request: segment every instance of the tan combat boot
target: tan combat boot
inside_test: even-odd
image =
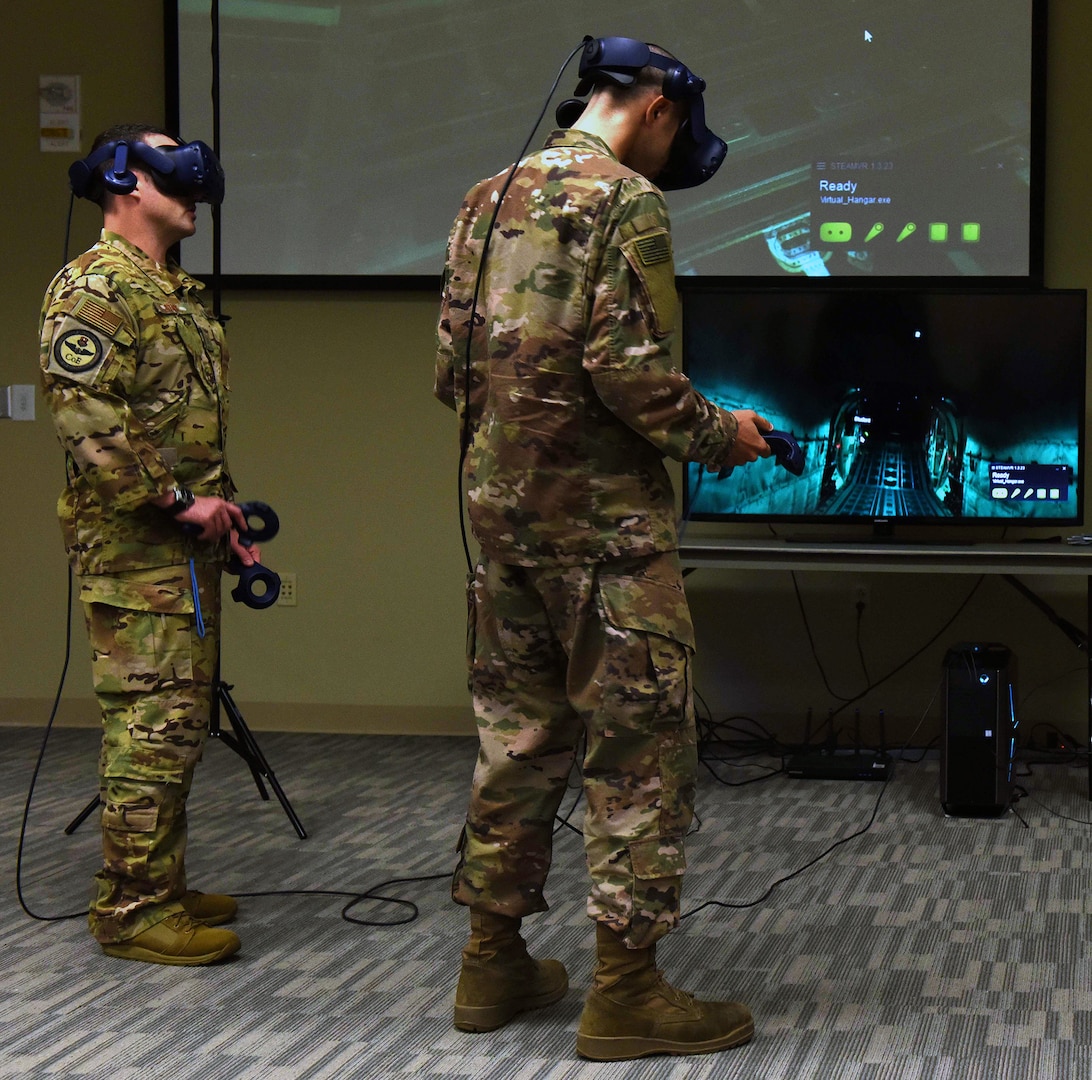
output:
[[[553,1004],[564,996],[569,985],[564,965],[553,959],[538,961],[531,958],[519,933],[520,919],[471,910],[471,938],[462,953],[462,965],[455,998],[454,1025],[457,1029],[470,1032],[487,1032],[499,1028],[521,1012]]]
[[[599,1061],[619,1061],[657,1054],[680,1055],[710,1053],[743,1044],[752,1038],[754,1030],[752,1015],[746,1006],[735,1002],[702,1002],[668,984],[655,966],[654,947],[636,950],[628,949],[622,937],[600,922],[596,924],[598,964],[578,1027],[577,1050],[582,1057]]]
[[[189,890],[180,899],[181,905],[194,920],[203,923],[207,926],[218,926],[231,921],[235,918],[238,908],[237,901],[232,897],[224,894],[204,893],[194,890]]]
[[[240,940],[232,931],[213,928],[195,920],[184,910],[172,914],[132,938],[117,942],[101,944],[103,952],[111,956],[152,963],[189,966],[211,964],[234,954],[240,948]]]

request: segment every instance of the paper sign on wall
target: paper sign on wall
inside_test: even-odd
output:
[[[47,152],[80,152],[80,75],[40,75],[39,80],[39,106],[40,150]]]

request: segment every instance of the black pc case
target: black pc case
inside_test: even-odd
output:
[[[945,812],[951,815],[986,817],[999,816],[1010,807],[1013,787],[1012,767],[1017,720],[1014,714],[1014,693],[1015,659],[1009,649],[1001,644],[959,644],[948,651],[944,660],[944,706],[940,761],[940,800]]]

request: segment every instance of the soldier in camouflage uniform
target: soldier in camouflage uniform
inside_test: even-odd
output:
[[[652,181],[663,168],[680,123],[680,105],[662,96],[664,70],[646,66],[633,86],[598,85],[576,129],[554,131],[544,149],[520,162],[499,211],[474,304],[484,243],[506,174],[482,182],[468,193],[450,235],[438,335],[435,395],[458,412],[467,443],[464,470],[469,518],[482,555],[469,586],[468,660],[480,748],[452,897],[471,910],[471,931],[456,992],[455,1025],[467,1031],[492,1031],[523,1010],[553,1003],[565,993],[568,977],[559,961],[530,959],[519,933],[521,917],[544,910],[554,820],[582,737],[586,856],[591,879],[588,913],[595,920],[599,968],[581,1020],[577,1046],[583,1056],[607,1059],[716,1050],[746,1042],[754,1028],[744,1005],[698,1002],[659,979],[653,944],[677,924],[697,761],[690,664],[695,641],[678,559],[674,496],[663,456],[719,468],[769,454],[760,433],[771,426],[752,411],[724,412],[696,392],[670,359],[677,303],[669,222],[663,195]]]
[[[47,289],[41,320],[41,381],[66,458],[68,482],[58,503],[66,548],[84,606],[92,653],[93,684],[102,714],[101,780],[103,856],[89,911],[89,928],[107,954],[158,963],[203,965],[228,956],[240,947],[235,933],[215,927],[235,915],[235,899],[186,889],[186,798],[207,731],[218,656],[220,576],[231,550],[248,566],[259,556],[237,541],[246,519],[231,500],[234,490],[223,451],[227,418],[227,351],[221,326],[204,307],[200,284],[167,258],[168,247],[194,232],[195,195],[160,191],[161,178],[129,156],[129,170],[117,163],[118,172],[135,183],[128,193],[103,186],[102,175],[115,161],[102,162],[87,193],[104,209],[104,229],[96,245],[63,268]],[[171,148],[178,141],[154,128],[137,125],[115,127],[97,137],[95,150],[114,142]]]

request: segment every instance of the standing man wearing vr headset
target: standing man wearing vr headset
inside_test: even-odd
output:
[[[218,651],[221,572],[232,551],[248,567],[258,559],[257,549],[238,542],[248,523],[235,503],[224,452],[227,411],[227,352],[222,328],[201,301],[201,285],[168,257],[169,248],[195,231],[196,202],[222,200],[223,174],[213,152],[202,143],[183,144],[154,127],[126,124],[100,134],[89,156],[69,169],[73,193],[100,204],[105,222],[99,242],[60,271],[47,289],[41,319],[41,381],[66,458],[67,483],[58,506],[69,561],[78,577],[92,651],[93,684],[102,715],[103,737],[100,761],[103,855],[89,911],[89,927],[107,955],[149,962],[185,965],[208,964],[233,954],[241,944],[234,932],[218,927],[236,915],[234,898],[188,890],[184,865],[187,836],[186,800],[208,728]]]
[[[519,932],[522,917],[543,910],[554,822],[582,736],[586,850],[598,961],[577,1034],[577,1052],[596,1060],[713,1052],[746,1042],[754,1034],[751,1013],[742,1003],[700,1001],[668,984],[655,966],[655,945],[679,922],[685,835],[692,820],[697,758],[690,664],[695,641],[678,561],[674,495],[662,458],[698,462],[717,470],[769,455],[762,435],[771,425],[751,411],[724,412],[695,391],[670,360],[677,304],[669,221],[661,187],[691,187],[712,177],[727,149],[704,125],[703,81],[659,47],[620,37],[585,41],[577,92],[591,100],[565,102],[544,149],[469,191],[450,235],[439,329],[435,395],[462,414],[469,518],[482,555],[469,586],[468,666],[481,746],[453,886],[454,900],[470,908],[471,928],[455,997],[455,1027],[469,1031],[492,1031],[525,1010],[549,1005],[565,995],[568,977],[560,961],[531,959]]]

